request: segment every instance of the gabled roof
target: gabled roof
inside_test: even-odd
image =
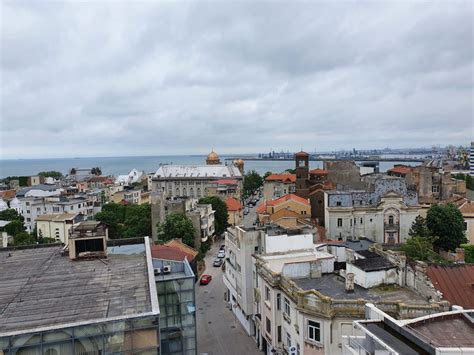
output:
[[[310,205],[309,201],[308,200],[294,194],[287,194],[275,200],[269,200],[264,202],[257,207],[256,212],[261,214],[266,212],[267,205],[268,206],[277,206],[288,201],[292,200],[303,204],[309,207]]]
[[[237,200],[234,198],[230,197],[226,199],[227,210],[230,211],[238,211],[242,209],[243,207],[241,203]]]
[[[430,265],[427,269],[426,273],[435,288],[443,293],[443,298],[450,302],[451,304],[461,306],[468,309],[474,308],[474,264],[466,264],[462,265],[458,264],[456,265]]]
[[[189,246],[177,239],[173,239],[173,240],[167,242],[165,245],[177,248],[186,253],[189,255],[188,260],[189,261],[191,262],[199,253],[197,250]]]
[[[280,181],[284,183],[292,183],[296,182],[296,174],[284,173],[280,174],[272,174],[265,178],[265,181]]]
[[[186,258],[190,259],[189,258],[189,255],[183,251],[178,248],[169,246],[167,245],[155,245],[151,246],[151,253],[153,258],[169,260],[182,261]]]

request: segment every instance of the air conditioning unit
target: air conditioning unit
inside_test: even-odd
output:
[[[289,354],[290,355],[296,355],[297,353],[297,348],[295,346],[291,346],[291,348],[290,346],[288,350]]]
[[[163,267],[163,273],[171,273],[171,266],[169,265],[167,265]]]
[[[162,271],[161,268],[154,268],[154,275],[158,275],[161,274]]]

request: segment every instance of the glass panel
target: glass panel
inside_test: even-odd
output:
[[[58,342],[56,341],[71,339],[72,337],[72,331],[69,329],[65,330],[61,330],[50,332],[43,333],[43,342],[47,343],[48,342]]]
[[[125,328],[125,321],[122,321],[118,322],[108,323],[104,324],[104,332],[112,332],[123,331]]]
[[[68,355],[73,354],[73,344],[72,340],[70,341],[61,343],[53,344],[44,344],[43,347],[43,354],[46,355]]]
[[[104,351],[103,340],[103,336],[91,336],[93,337],[76,339],[75,338],[74,343],[75,355],[98,355]]]
[[[184,339],[184,343],[185,349],[194,349],[196,346],[196,342],[194,337],[190,337],[192,338],[186,338]]]
[[[193,302],[194,300],[194,292],[192,291],[182,291],[181,294],[180,299],[181,297],[181,302]]]
[[[8,354],[25,355],[42,355],[41,353],[41,349],[39,345],[35,346],[29,347],[24,347],[20,349],[14,349],[12,348]]]
[[[37,344],[41,342],[41,336],[38,334],[32,334],[28,335],[24,335],[11,337],[11,346],[14,347],[21,347],[25,345],[30,345]]]
[[[75,328],[74,329],[74,336],[77,337],[85,337],[102,334],[103,330],[102,325],[92,325],[88,326],[83,326]]]

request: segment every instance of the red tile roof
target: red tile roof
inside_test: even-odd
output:
[[[189,261],[193,260],[199,253],[197,250],[187,245],[181,241],[177,239],[173,239],[173,240],[168,241],[165,245],[177,248],[186,253],[189,255],[188,260]]]
[[[222,179],[217,181],[217,183],[220,185],[234,185],[238,184],[238,181],[236,180],[225,179]]]
[[[427,269],[426,273],[436,289],[443,293],[443,298],[447,300],[452,304],[458,305],[468,309],[474,308],[474,264],[465,264],[463,265],[442,266],[440,265],[430,265]]]
[[[314,169],[309,171],[309,174],[318,175],[323,175],[328,174],[328,170],[322,169]]]
[[[151,247],[151,253],[153,258],[156,258],[170,260],[183,261],[187,257],[189,262],[189,255],[186,253],[177,248],[165,245],[154,245],[152,246]]]
[[[266,211],[267,206],[276,206],[281,204],[290,200],[296,201],[300,203],[302,203],[308,206],[310,206],[310,204],[307,199],[305,199],[294,194],[287,194],[282,197],[275,200],[269,200],[264,202],[257,207],[256,212],[262,214],[260,213],[265,213]]]
[[[296,174],[284,173],[280,174],[272,174],[265,178],[265,181],[280,181],[286,183],[292,183],[296,182]]]
[[[307,199],[301,197],[296,195],[297,194],[287,194],[275,200],[273,200],[267,201],[267,205],[272,206],[278,205],[284,202],[286,202],[290,200],[292,200],[305,204],[309,206],[310,204]]]
[[[406,166],[396,166],[393,168],[388,170],[388,172],[399,174],[401,174],[405,175],[411,172],[411,168]]]
[[[230,197],[226,199],[227,210],[230,211],[238,211],[242,209],[243,207],[241,203],[237,200],[234,198]]]
[[[5,199],[11,199],[15,198],[16,194],[16,190],[14,189],[10,189],[12,190],[6,190],[0,191],[0,198]]]

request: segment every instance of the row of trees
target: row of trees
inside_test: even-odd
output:
[[[429,208],[426,219],[420,216],[417,216],[410,229],[409,233],[410,237],[402,248],[408,257],[415,260],[426,261],[437,261],[439,257],[436,251],[443,250],[451,250],[453,251],[467,241],[464,230],[464,220],[462,215],[456,205],[452,204],[442,205],[436,204]]]
[[[0,212],[0,220],[9,221],[11,222],[3,227],[0,227],[0,232],[6,232],[8,235],[13,237],[13,245],[17,246],[39,244],[53,243],[56,240],[49,238],[44,238],[41,236],[37,237],[36,227],[32,233],[28,233],[25,229],[24,222],[24,217],[19,214],[16,210],[12,209],[7,209]]]

